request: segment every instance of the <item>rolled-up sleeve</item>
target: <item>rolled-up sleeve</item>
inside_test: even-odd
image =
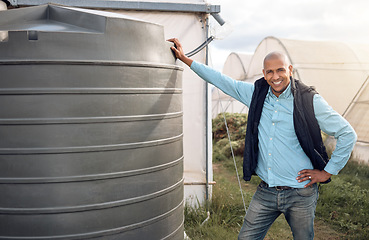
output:
[[[315,116],[322,131],[331,136],[334,136],[337,141],[335,149],[332,154],[330,159],[324,170],[330,174],[337,175],[341,169],[345,166],[350,157],[352,151],[357,139],[357,136],[354,130],[347,120],[335,111],[328,104],[319,94],[314,94],[314,108]]]

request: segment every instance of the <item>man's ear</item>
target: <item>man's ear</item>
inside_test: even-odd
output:
[[[290,76],[292,76],[293,72],[293,66],[292,65],[288,65],[290,66],[288,67],[290,72]]]

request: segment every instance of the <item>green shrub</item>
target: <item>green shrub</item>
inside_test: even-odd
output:
[[[320,194],[316,212],[318,217],[338,228],[341,232],[346,233],[349,239],[369,239],[369,166],[351,160],[344,168],[339,175],[332,177],[332,183],[320,185]]]
[[[213,162],[222,162],[226,167],[230,169],[234,169],[234,165],[233,160],[231,149],[225,124],[223,114],[219,114],[213,121],[212,125],[213,127]],[[240,172],[242,165],[245,140],[246,127],[247,121],[247,114],[232,113],[225,113],[226,120],[228,125],[229,133],[231,137],[231,143],[236,162]]]
[[[234,114],[229,113],[225,113],[225,117],[227,122],[229,131],[231,138],[232,141],[235,141],[244,140],[246,131],[247,118],[247,114],[233,113]],[[218,116],[214,119],[213,120],[212,124],[213,140],[215,143],[222,139],[228,139],[226,128],[224,121],[224,117],[223,114],[218,114]]]

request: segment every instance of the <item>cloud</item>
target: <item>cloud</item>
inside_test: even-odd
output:
[[[369,16],[366,12],[369,7],[369,1],[359,0],[355,1],[331,0],[320,1],[316,0],[261,0],[255,1],[233,0],[225,0],[221,2],[221,16],[230,22],[234,28],[233,36],[241,36],[245,35],[256,36],[268,36],[272,35],[285,37],[292,36],[299,36],[304,40],[306,35],[310,38],[320,39],[322,35],[324,39],[331,38],[332,40],[347,39],[346,33],[350,33],[352,39],[360,38],[365,40],[369,33],[369,31],[363,31],[369,26]]]
[[[369,31],[367,31],[369,24],[369,14],[366,13],[369,8],[369,1],[365,0],[357,0],[353,1],[341,0],[327,0],[323,1],[319,0],[260,0],[256,1],[234,0],[219,0],[212,4],[221,4],[221,10],[220,15],[227,21],[233,25],[233,32],[226,38],[222,40],[217,40],[212,43],[213,55],[213,61],[217,61],[217,51],[224,53],[225,51],[234,52],[253,52],[261,41],[266,37],[270,36],[274,36],[278,38],[283,38],[303,40],[322,40],[369,43]]]

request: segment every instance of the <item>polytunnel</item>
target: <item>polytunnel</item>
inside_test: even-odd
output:
[[[244,53],[240,53],[232,52],[227,58],[224,64],[223,68],[222,73],[233,78],[233,79],[242,81],[246,80],[248,66],[252,58],[252,54]],[[215,118],[219,113],[224,112],[243,113],[247,113],[248,109],[247,107],[233,98],[225,94],[221,91],[213,87],[212,92],[212,117]]]
[[[368,84],[369,72],[369,45],[363,44],[350,44],[342,42],[326,41],[307,41],[301,40],[283,39],[272,37],[268,37],[263,39],[256,49],[246,70],[247,74],[244,81],[248,81],[253,82],[262,77],[263,61],[264,57],[269,53],[273,51],[280,51],[286,54],[294,68],[294,77],[302,80],[305,84],[315,86],[317,90],[332,107],[334,109],[348,120],[355,130],[358,136],[358,141],[354,151],[360,159],[368,160],[369,128],[369,88]],[[244,71],[244,65],[240,70],[237,64],[228,72],[240,72]]]
[[[282,51],[287,55],[294,68],[294,77],[300,79],[305,83],[316,87],[318,91],[333,108],[339,113],[346,116],[348,109],[353,102],[358,93],[365,86],[369,72],[369,45],[351,45],[343,42],[321,41],[308,41],[284,39],[279,39],[272,37],[266,37],[259,45],[256,49],[248,70],[247,80],[256,79],[262,76],[262,65],[264,56],[272,51]]]

